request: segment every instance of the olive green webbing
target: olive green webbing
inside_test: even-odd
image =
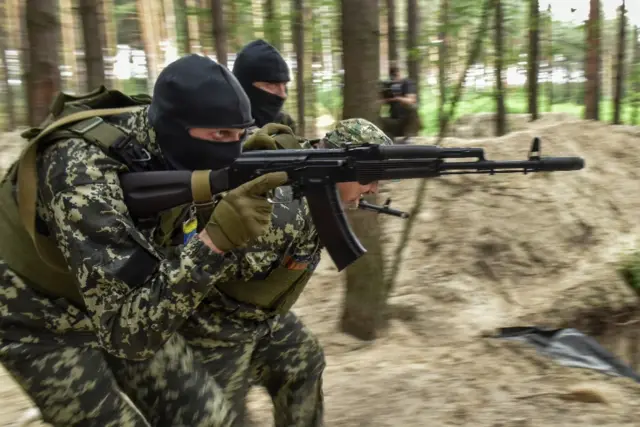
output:
[[[304,287],[308,280],[309,272],[305,270],[293,270],[283,266],[278,266],[265,279],[244,281],[240,280],[219,283],[215,286],[223,293],[238,301],[255,305],[266,310],[280,310],[282,305],[290,306],[286,297],[292,294],[298,296],[301,290],[296,289],[301,286]]]
[[[17,207],[13,200],[11,179],[7,179],[0,186],[0,242],[0,259],[7,263],[18,276],[28,281],[28,285],[32,286],[37,290],[59,297],[64,297],[83,307],[83,301],[76,286],[74,277],[69,273],[54,269],[43,263],[37,252],[33,242],[23,226],[20,217]]]
[[[67,271],[66,264],[60,252],[50,240],[35,231],[36,203],[38,183],[36,165],[36,158],[38,150],[38,144],[55,131],[74,123],[82,124],[89,119],[93,119],[92,123],[86,123],[85,128],[80,128],[76,130],[79,137],[85,138],[104,146],[108,146],[124,135],[119,129],[102,121],[99,117],[121,114],[138,110],[142,107],[138,106],[119,108],[95,109],[74,113],[57,120],[50,124],[28,143],[19,159],[17,174],[18,192],[18,208],[20,218],[29,236],[34,243],[37,253],[48,266],[61,272]]]
[[[197,170],[192,172],[191,179],[191,186],[192,196],[195,203],[207,203],[211,201],[213,196],[211,191],[210,178],[210,170]]]

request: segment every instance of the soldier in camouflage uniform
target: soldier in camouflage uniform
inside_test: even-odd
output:
[[[226,166],[238,156],[248,128],[252,123],[248,98],[231,73],[208,58],[190,54],[166,67],[157,80],[152,103],[126,113],[104,116],[102,121],[86,120],[67,126],[37,152],[27,150],[2,180],[0,199],[0,361],[40,410],[44,421],[56,426],[227,426],[233,425],[236,416],[200,359],[195,359],[183,337],[175,333],[207,296],[215,300],[219,294],[215,285],[241,275],[246,261],[233,251],[267,230],[273,208],[263,195],[286,181],[286,174],[268,174],[227,193],[201,225],[197,235],[164,252],[155,241],[160,229],[158,222],[137,222],[129,217],[117,174],[128,170],[209,169]],[[22,224],[22,210],[35,209],[35,236],[32,242],[29,222]],[[104,136],[124,135],[108,149],[98,144]],[[57,255],[64,270],[41,261],[46,254],[50,261]],[[146,415],[147,420],[120,394],[122,389]],[[34,193],[34,205],[25,207],[24,198]],[[31,151],[35,160],[29,164]]]
[[[199,307],[197,313],[186,322],[180,331],[194,351],[196,359],[202,363],[225,391],[241,421],[245,415],[245,399],[250,386],[260,385],[266,388],[273,401],[276,427],[304,427],[321,426],[323,422],[322,376],[325,365],[324,355],[320,343],[291,310],[320,261],[321,245],[305,199],[288,202],[291,198],[291,187],[279,187],[275,197],[284,203],[275,205],[270,229],[249,246],[235,251],[238,255],[237,276],[233,281],[216,283],[220,293],[211,293]],[[336,148],[351,143],[369,142],[387,145],[393,143],[382,131],[370,122],[360,119],[341,120],[321,141],[319,147]],[[354,182],[337,184],[342,204],[356,206],[362,194],[377,191],[377,182],[366,185]],[[245,149],[251,149],[253,140],[245,143]],[[312,148],[306,142],[303,148]],[[269,148],[261,144],[260,149]]]
[[[291,116],[281,109],[287,97],[287,85],[290,80],[289,69],[284,59],[275,47],[263,40],[259,39],[247,44],[237,55],[232,71],[244,89],[251,102],[252,115],[256,121],[256,126],[262,127],[269,123],[279,123],[288,126],[294,133],[297,131],[295,122]]]

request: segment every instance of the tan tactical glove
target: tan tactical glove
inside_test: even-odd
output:
[[[269,123],[260,128],[259,133],[264,133],[267,135],[276,135],[286,133],[286,134],[295,135],[290,127],[283,124],[277,123]]]
[[[294,134],[290,127],[277,123],[268,123],[251,135],[243,145],[243,151],[262,150],[274,150],[280,148],[277,143],[274,137],[281,134],[287,134],[294,138],[295,138]]]
[[[264,150],[276,150],[278,147],[276,142],[274,138],[264,133],[260,133],[259,131],[254,133],[247,139],[243,145],[243,151]]]
[[[267,201],[266,194],[271,190],[286,183],[288,177],[286,172],[275,172],[264,175],[244,184],[237,188],[228,192],[216,206],[205,228],[213,244],[222,252],[246,245],[251,240],[263,234],[271,224],[272,204]]]

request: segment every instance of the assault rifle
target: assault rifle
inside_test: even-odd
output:
[[[579,157],[540,157],[540,140],[535,137],[527,159],[522,161],[510,160],[494,161],[485,159],[483,148],[454,148],[424,145],[400,146],[384,146],[372,144],[354,144],[338,149],[306,149],[255,151],[245,152],[231,165],[225,169],[209,171],[209,184],[212,195],[230,190],[268,172],[285,171],[288,175],[294,198],[305,197],[309,205],[312,218],[320,238],[338,269],[342,270],[360,257],[366,252],[346,220],[335,183],[357,181],[364,184],[380,180],[389,180],[427,178],[457,174],[477,174],[524,173],[581,170],[584,166],[584,160]],[[192,171],[150,171],[123,173],[120,178],[125,196],[125,201],[132,216],[140,218],[154,216],[164,210],[193,202]],[[361,202],[360,208],[406,217],[406,213],[389,208],[388,201],[383,207]]]

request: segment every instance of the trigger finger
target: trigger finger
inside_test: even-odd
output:
[[[261,195],[266,194],[270,190],[272,190],[280,186],[285,184],[288,180],[288,176],[286,172],[273,172],[262,176],[251,182],[247,189],[247,193],[253,195]]]

